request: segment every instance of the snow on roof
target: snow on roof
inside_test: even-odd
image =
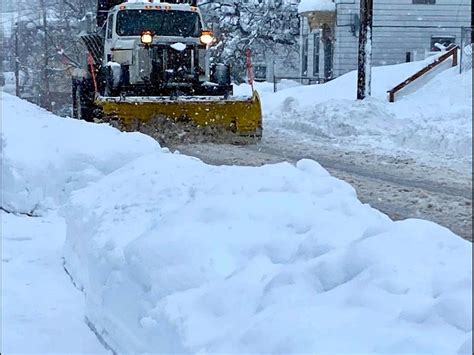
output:
[[[301,1],[298,7],[298,12],[301,13],[313,11],[335,11],[335,3],[331,0],[301,0]]]

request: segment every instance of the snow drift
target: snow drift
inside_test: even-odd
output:
[[[3,93],[0,95],[2,114],[2,132],[1,137],[2,159],[2,207],[8,211],[33,214],[39,214],[66,201],[70,192],[102,177],[140,155],[159,150],[157,143],[151,138],[135,133],[122,133],[105,125],[97,125],[55,116],[45,110],[9,94]]]

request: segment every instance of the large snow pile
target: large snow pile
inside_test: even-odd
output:
[[[301,13],[313,11],[335,11],[336,6],[333,0],[301,0],[298,6],[298,13]]]
[[[459,75],[459,67],[449,68],[449,61],[425,78],[421,79],[397,94],[395,103],[388,103],[386,92],[434,60],[429,58],[423,61],[373,68],[372,97],[362,101],[356,101],[357,72],[353,71],[325,84],[289,88],[273,93],[272,84],[266,83],[256,85],[261,95],[264,114],[264,131],[267,137],[283,132],[285,136],[293,135],[300,140],[314,141],[319,140],[352,150],[372,150],[391,155],[409,155],[424,163],[447,166],[466,172],[471,170],[472,162],[472,69]],[[249,88],[244,85],[235,89],[237,93],[248,92]]]
[[[302,160],[295,166],[285,163],[254,168],[244,167],[212,167],[190,157],[159,154],[138,159],[91,186],[75,192],[67,211],[68,219],[67,266],[86,291],[88,305],[87,316],[110,345],[120,353],[188,353],[417,352],[452,354],[460,350],[469,352],[472,336],[471,313],[471,245],[440,226],[421,220],[393,222],[377,211],[359,202],[349,185],[332,177],[314,161]]]
[[[418,220],[396,222],[359,201],[350,185],[332,177],[315,161],[302,160],[295,166],[285,163],[260,167],[241,167],[209,166],[194,158],[166,152],[148,138],[138,134],[124,134],[104,125],[98,126],[42,114],[33,106],[4,94],[3,164],[10,170],[4,190],[11,206],[50,200],[52,206],[66,201],[61,213],[66,217],[67,238],[65,250],[66,265],[77,285],[83,288],[86,299],[86,316],[93,328],[118,353],[208,353],[383,352],[470,353],[472,337],[471,312],[472,267],[471,244],[434,223]],[[26,191],[37,191],[37,198],[16,194],[20,185]]]
[[[122,133],[105,125],[92,125],[79,121],[58,117],[27,102],[3,92],[1,96],[2,120],[2,133],[1,137],[2,155],[2,207],[9,211],[36,214],[40,214],[44,211],[64,202],[70,191],[85,186],[89,182],[100,178],[142,154],[159,150],[155,141],[145,136],[135,133]]]

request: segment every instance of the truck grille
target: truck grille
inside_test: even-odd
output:
[[[182,51],[178,51],[169,47],[168,45],[154,47],[153,50],[152,56],[154,64],[154,71],[158,72],[155,74],[162,74],[164,78],[166,75],[170,76],[170,74],[174,73],[173,78],[180,72],[180,77],[186,76],[184,77],[194,76],[194,69],[197,64],[197,51],[193,46],[189,46]]]

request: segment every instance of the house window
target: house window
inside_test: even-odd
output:
[[[412,3],[415,4],[435,4],[436,2],[436,0],[412,0]]]
[[[256,81],[265,81],[267,76],[267,68],[266,64],[255,64],[254,67],[254,77]]]
[[[307,76],[308,72],[308,37],[304,37],[303,39],[302,52],[302,60],[301,75],[303,76]]]
[[[313,76],[318,77],[319,75],[319,64],[320,58],[319,54],[320,48],[320,37],[319,33],[315,33],[314,36],[314,41],[313,60]]]
[[[446,48],[455,43],[455,37],[453,36],[432,36],[431,39],[431,51],[441,51],[441,49]]]

